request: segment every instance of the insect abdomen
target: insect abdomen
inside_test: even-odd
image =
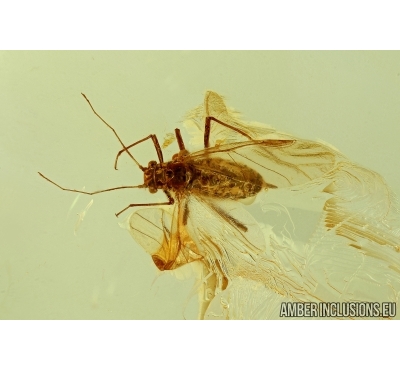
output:
[[[194,164],[194,171],[193,178],[189,186],[189,188],[192,192],[212,197],[235,199],[241,199],[251,197],[255,195],[261,191],[263,184],[263,180],[260,174],[245,165],[241,165],[233,162],[229,162],[222,159],[213,159],[209,160],[203,160]]]

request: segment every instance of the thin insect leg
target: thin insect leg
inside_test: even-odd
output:
[[[177,139],[177,141],[180,151],[185,150],[185,146],[180,132],[180,129],[176,128],[175,130],[175,134]]]
[[[139,168],[143,171],[144,171],[144,167],[140,165],[137,161],[131,154],[127,149],[126,147],[116,132],[114,128],[105,121],[95,110],[89,100],[85,95],[86,94],[81,93],[82,95],[88,103],[95,115],[105,124],[110,128],[113,132],[124,149],[124,150],[128,152],[129,155]]]
[[[144,186],[145,185],[129,186],[123,186],[106,189],[93,192],[87,192],[73,189],[65,188],[56,183],[43,175],[39,171],[38,174],[46,180],[53,184],[59,188],[66,191],[84,194],[91,195],[97,194],[100,193],[105,192],[122,189],[139,188],[143,188]]]
[[[251,140],[253,140],[253,138],[251,137],[243,131],[221,121],[211,116],[207,116],[205,120],[204,144],[204,147],[207,148],[209,147],[209,141],[211,126],[211,120],[212,120],[222,125],[235,131]]]
[[[224,219],[232,225],[244,232],[247,232],[248,230],[247,226],[246,226],[238,220],[232,216],[228,214],[223,210],[215,205],[210,205],[212,209]]]
[[[153,144],[154,144],[157,154],[160,164],[164,162],[163,157],[162,151],[156,135],[152,135]]]
[[[163,154],[156,135],[152,134],[130,145],[119,151],[116,157],[115,162],[114,168],[117,169],[117,164],[119,157],[122,153],[126,151],[130,154],[128,150],[134,146],[151,138],[155,147],[160,164],[161,163],[163,163]]]
[[[185,202],[185,204],[183,214],[183,225],[187,226],[188,216],[189,218],[189,213],[188,202]]]
[[[170,205],[174,204],[174,200],[171,195],[167,190],[163,190],[166,195],[168,199],[168,202],[156,203],[147,203],[135,204],[131,204],[126,207],[122,210],[120,212],[116,213],[116,217],[119,217],[119,215],[128,209],[132,207],[141,206],[147,206],[166,205]]]

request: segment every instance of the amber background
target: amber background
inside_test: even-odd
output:
[[[93,197],[81,196],[67,218],[70,207],[76,196],[53,187],[37,175],[38,170],[65,186],[93,190],[120,185],[141,183],[141,173],[125,158],[118,172],[112,169],[115,153],[121,148],[113,135],[93,114],[79,93],[84,92],[101,115],[114,126],[127,144],[156,132],[161,140],[178,125],[186,111],[201,103],[205,90],[211,89],[225,96],[229,105],[241,111],[247,119],[268,123],[279,130],[309,139],[321,139],[335,146],[352,160],[381,174],[395,191],[400,194],[399,158],[400,116],[400,52],[89,52],[2,52],[0,57],[0,319],[179,319],[196,317],[196,298],[192,297],[185,309],[194,281],[194,274],[184,270],[178,280],[175,275],[158,273],[150,258],[118,224],[114,214],[131,202],[156,199],[142,190],[110,193]],[[148,143],[135,152],[143,165],[156,156],[153,149]],[[75,236],[76,214],[85,208],[92,198],[94,202]]]

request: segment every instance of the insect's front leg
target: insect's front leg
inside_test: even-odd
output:
[[[161,148],[156,135],[152,134],[134,143],[129,145],[123,149],[119,151],[116,157],[115,162],[114,168],[117,169],[117,164],[119,156],[124,152],[128,152],[129,154],[128,150],[134,146],[149,139],[153,139],[152,140],[157,153],[158,158],[160,163],[163,163],[163,156]],[[142,166],[139,167],[143,170]]]
[[[211,121],[214,121],[220,124],[225,127],[229,128],[238,133],[244,136],[250,140],[254,140],[250,136],[243,131],[235,127],[221,121],[214,117],[210,116],[209,116],[205,118],[205,122],[204,141],[204,147],[207,148],[209,147],[209,142],[211,126]]]
[[[128,209],[133,207],[140,206],[147,206],[166,205],[173,205],[175,201],[168,190],[163,190],[168,199],[168,202],[154,203],[149,203],[131,204],[129,205],[119,212],[117,213],[116,214],[117,217],[122,213]]]

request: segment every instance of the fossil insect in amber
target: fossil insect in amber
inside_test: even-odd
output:
[[[146,188],[152,193],[160,191],[165,193],[166,201],[154,203],[133,203],[118,212],[116,216],[133,207],[141,207],[129,216],[126,225],[131,235],[151,256],[159,270],[172,270],[192,262],[202,266],[203,276],[199,282],[200,318],[278,318],[282,302],[346,302],[357,301],[398,302],[400,291],[400,224],[396,199],[380,175],[353,163],[331,146],[315,141],[301,139],[281,133],[265,125],[242,121],[237,113],[227,108],[222,96],[208,90],[203,104],[190,112],[185,123],[192,136],[191,145],[199,144],[200,135],[203,148],[193,151],[187,150],[179,129],[174,129],[179,150],[169,161],[165,161],[156,135],[152,134],[130,145],[125,145],[111,126],[102,119],[90,105],[94,112],[115,134],[122,146],[115,160],[115,169],[119,157],[126,152],[144,173],[144,182],[140,185],[119,187],[92,192],[63,188],[40,173],[42,177],[64,190],[87,194],[94,194],[113,190],[131,188]],[[152,140],[159,160],[150,162],[147,167],[138,163],[128,150],[146,140]]]

